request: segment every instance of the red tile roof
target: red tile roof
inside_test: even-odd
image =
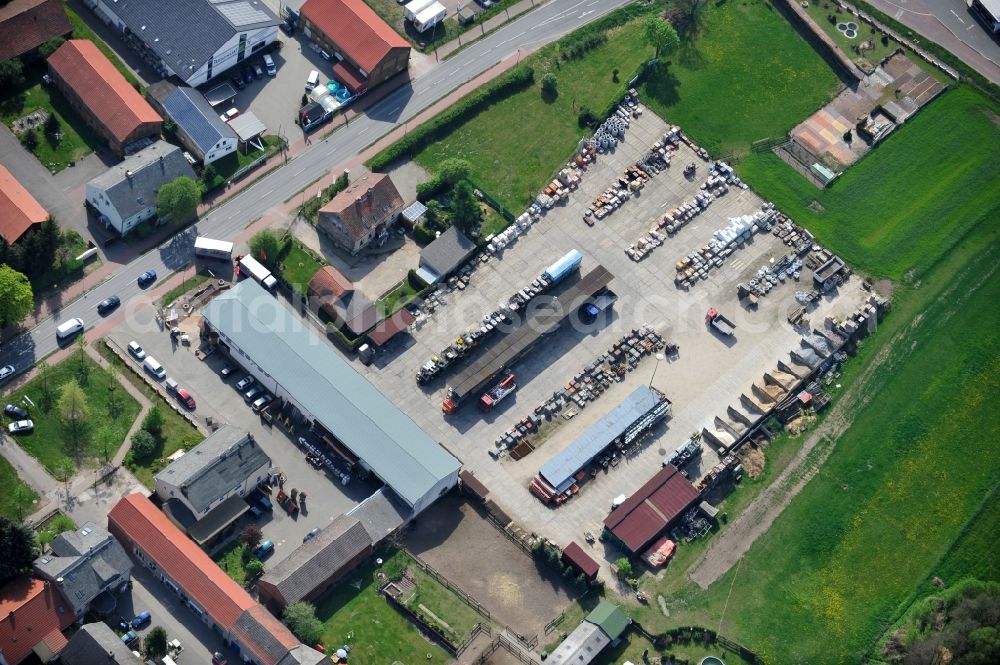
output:
[[[143,494],[133,493],[122,498],[109,513],[109,530],[133,542],[157,563],[164,573],[182,588],[188,597],[206,612],[225,630],[231,630],[245,610],[257,604],[242,587],[233,580],[194,542],[182,532]]]
[[[90,40],[69,40],[48,58],[49,67],[79,96],[83,103],[119,142],[125,142],[131,133],[144,123],[162,122],[161,117],[132,86],[99,49]]]
[[[321,299],[325,302],[338,299],[346,293],[354,290],[353,283],[332,266],[325,266],[318,271],[309,282],[308,289],[309,295]]]
[[[337,61],[332,68],[334,78],[345,85],[352,93],[358,93],[366,88],[366,80],[351,66],[344,61]]]
[[[388,55],[392,48],[409,48],[409,43],[405,40],[387,24],[362,0],[307,0],[301,9],[301,14],[318,27],[320,31],[352,60],[368,72],[372,72],[379,63]]]
[[[66,35],[72,31],[72,26],[59,0],[14,0],[0,7],[0,61],[24,55],[38,47],[51,38]]]
[[[383,223],[399,211],[403,206],[403,199],[388,174],[374,173],[351,184],[347,189],[339,193],[319,210],[320,216],[332,214],[340,218],[346,228],[349,235],[356,240],[363,238],[374,228]]]
[[[60,596],[54,585],[28,576],[16,578],[0,589],[0,656],[10,665],[16,665],[30,655],[37,644],[44,642],[53,653],[58,653],[67,642],[60,632],[73,623],[75,616]]]
[[[638,552],[646,546],[699,498],[699,491],[672,465],[667,465],[607,517],[604,524],[631,552]]]
[[[4,166],[0,165],[0,235],[11,244],[15,242],[35,224],[40,224],[47,219],[48,214],[45,210],[23,186]]]
[[[595,579],[599,571],[599,564],[591,557],[573,540],[564,550],[562,555],[563,559],[575,566],[580,571],[589,579]]]
[[[415,317],[411,312],[404,308],[399,310],[390,317],[378,323],[373,331],[368,332],[368,337],[371,342],[379,347],[385,344],[397,334],[405,329],[415,321]]]

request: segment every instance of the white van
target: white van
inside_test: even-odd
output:
[[[57,341],[61,342],[83,331],[84,329],[84,324],[81,318],[73,318],[59,325],[56,330]]]
[[[147,356],[143,364],[145,370],[159,380],[165,379],[166,375],[165,369],[163,367],[156,359],[151,356]]]
[[[179,387],[178,383],[173,378],[167,377],[165,381],[165,388],[168,392],[175,393]]]
[[[318,86],[320,77],[320,73],[316,70],[312,70],[309,75],[309,76],[305,85],[305,90],[310,91]]]
[[[276,76],[276,67],[273,58],[268,54],[263,55],[263,62],[268,76]]]

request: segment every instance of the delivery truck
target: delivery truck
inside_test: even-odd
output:
[[[238,259],[237,267],[240,274],[253,278],[266,289],[273,292],[276,286],[277,282],[275,278],[265,266],[251,256],[245,255]]]

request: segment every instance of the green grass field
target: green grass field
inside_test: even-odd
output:
[[[476,625],[484,620],[475,610],[449,589],[445,587],[414,564],[408,567],[408,573],[416,583],[416,588],[411,597],[401,599],[412,612],[424,616],[426,621],[431,624],[437,623],[455,647],[459,645],[469,636]],[[427,614],[427,610],[441,621],[436,622]]]
[[[316,602],[316,615],[325,625],[323,643],[327,645],[351,645],[351,662],[357,665],[384,665],[398,661],[404,663],[426,663],[430,665],[443,665],[451,660],[450,655],[438,645],[428,641],[400,611],[390,605],[377,590],[381,580],[376,577],[377,570],[373,560],[368,560],[356,571]],[[394,569],[401,570],[406,564],[406,553],[396,552],[384,562],[382,570]]]
[[[991,397],[1000,386],[1000,311],[993,305],[1000,296],[998,228],[981,224],[929,273],[919,289],[902,287],[897,291],[895,309],[874,339],[866,343],[841,379],[847,386],[879,352],[889,355],[863,391],[875,399],[855,413],[855,419],[820,472],[741,561],[705,592],[682,580],[670,601],[670,625],[722,625],[722,632],[763,654],[771,662],[856,662],[921,585],[939,560],[955,561],[948,576],[963,577],[966,563],[983,554],[988,523],[970,531],[954,550],[951,544],[1000,478],[994,441],[1000,440],[1000,415],[991,405]],[[663,623],[657,610],[646,610],[645,617]]]
[[[825,190],[817,189],[770,152],[751,155],[739,165],[739,173],[759,193],[816,234],[822,242],[843,255],[852,265],[873,275],[914,282],[977,224],[1000,218],[1000,162],[995,158],[1000,147],[1000,108],[966,86],[945,93]]]
[[[138,402],[128,394],[122,386],[112,382],[110,374],[81,352],[76,351],[64,360],[50,367],[45,377],[41,373],[7,397],[11,403],[20,403],[20,397],[27,394],[36,407],[28,410],[36,428],[32,434],[17,436],[16,442],[53,474],[64,464],[74,468],[78,466],[93,466],[111,458],[119,448],[140,410]],[[57,405],[61,387],[73,378],[78,379],[85,394],[90,416],[85,422],[80,449],[74,452]],[[46,381],[52,394],[51,408],[42,409],[44,388]],[[112,396],[119,408],[114,415],[110,407]],[[85,371],[80,372],[82,355]],[[114,384],[115,391],[108,390]]]
[[[580,139],[591,132],[578,126],[577,117],[580,109],[585,106],[598,113],[610,100],[620,85],[612,81],[612,69],[619,69],[622,77],[627,77],[644,61],[652,57],[652,49],[643,42],[641,23],[635,22],[610,30],[608,42],[590,51],[579,59],[563,62],[556,68],[556,57],[550,47],[529,58],[535,69],[535,84],[498,102],[455,129],[450,136],[420,152],[415,158],[418,163],[434,173],[442,160],[455,157],[466,159],[472,164],[470,179],[497,199],[510,211],[520,211],[534,198],[552,175],[571,155]],[[539,81],[550,70],[558,77],[558,96],[552,101],[542,100]]]
[[[312,253],[308,251],[296,240],[287,237],[282,239],[283,245],[280,256],[279,271],[284,278],[303,293],[306,292],[309,282],[319,269],[323,267],[326,263],[317,259]]]
[[[25,483],[21,480],[13,466],[4,458],[0,457],[0,487],[4,488],[0,495],[0,516],[12,519],[19,520],[34,512],[34,503],[37,499],[37,494]],[[24,488],[20,493],[16,490],[19,486]]]
[[[43,109],[59,119],[61,137],[57,140],[46,135],[40,126],[30,130],[36,134],[38,141],[33,153],[44,166],[54,173],[66,168],[71,161],[79,161],[101,146],[101,141],[68,104],[61,94],[53,89],[44,87],[40,82],[41,70],[32,70],[27,72],[29,86],[20,91],[5,95],[4,99],[0,102],[0,111],[4,124],[10,127],[12,122],[39,109]]]
[[[641,99],[670,123],[680,125],[684,131],[715,155],[726,153],[745,154],[754,140],[782,135],[829,100],[838,88],[839,81],[823,60],[796,32],[771,4],[762,0],[731,0],[723,3],[708,3],[700,36],[692,42],[684,43],[678,53],[671,57],[669,67],[659,69],[640,89]]]
[[[213,559],[226,574],[243,587],[246,583],[247,577],[245,568],[246,564],[250,559],[246,549],[246,545],[238,541],[236,541],[215,555]]]

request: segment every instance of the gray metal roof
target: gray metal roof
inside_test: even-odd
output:
[[[229,127],[238,137],[240,141],[247,142],[264,133],[267,129],[266,125],[251,111],[246,111],[229,122]]]
[[[200,159],[223,138],[237,139],[236,132],[223,121],[201,93],[191,87],[178,87],[164,99],[163,106],[166,113],[191,139],[201,151]]]
[[[353,517],[340,515],[311,540],[302,544],[261,578],[260,585],[273,585],[287,605],[305,598],[352,560],[371,546],[373,542],[362,523]]]
[[[407,522],[412,514],[411,510],[390,493],[381,488],[373,494],[349,511],[347,515],[360,521],[368,533],[372,542],[377,545]]]
[[[70,639],[60,655],[60,662],[64,665],[126,665],[142,663],[142,659],[133,655],[132,650],[104,623],[98,622],[83,625]]]
[[[420,263],[433,271],[440,277],[445,276],[460,266],[476,249],[475,244],[458,229],[454,225],[444,232],[436,239],[420,251]]]
[[[547,665],[586,665],[591,662],[610,641],[607,635],[596,625],[585,620],[570,633],[548,658]]]
[[[542,466],[540,472],[547,482],[558,489],[599,454],[631,425],[657,405],[664,398],[648,386],[639,386],[610,412],[583,432],[573,443],[566,447]]]
[[[232,289],[215,297],[203,310],[204,319],[229,342],[239,348],[284,389],[310,414],[356,455],[399,496],[412,507],[430,492],[439,481],[457,473],[459,462],[432,439],[363,377],[324,340],[254,281],[244,280]]]
[[[156,194],[161,186],[183,176],[196,180],[196,175],[184,157],[181,149],[164,141],[160,140],[126,159],[93,179],[88,184],[104,192],[124,220],[156,204]]]
[[[87,610],[91,602],[102,592],[128,580],[133,564],[121,544],[106,530],[90,522],[79,529],[61,534],[55,538],[52,544],[52,554],[43,555],[34,561],[34,568],[39,574],[55,582],[61,593],[76,613]]]
[[[188,535],[200,545],[204,545],[227,527],[249,511],[249,504],[239,494],[234,494],[214,508],[200,520],[187,528]]]
[[[187,499],[198,513],[202,513],[211,505],[248,479],[264,465],[271,466],[271,460],[248,432],[231,426],[225,426],[212,434],[199,444],[156,474],[155,479],[179,487]],[[170,496],[162,496],[162,500],[169,500]]]
[[[108,2],[104,5],[118,16],[129,30],[141,39],[179,76],[186,79],[237,34],[280,24],[279,20],[263,1],[257,0],[173,0],[166,2],[159,0],[129,0],[116,2]]]

